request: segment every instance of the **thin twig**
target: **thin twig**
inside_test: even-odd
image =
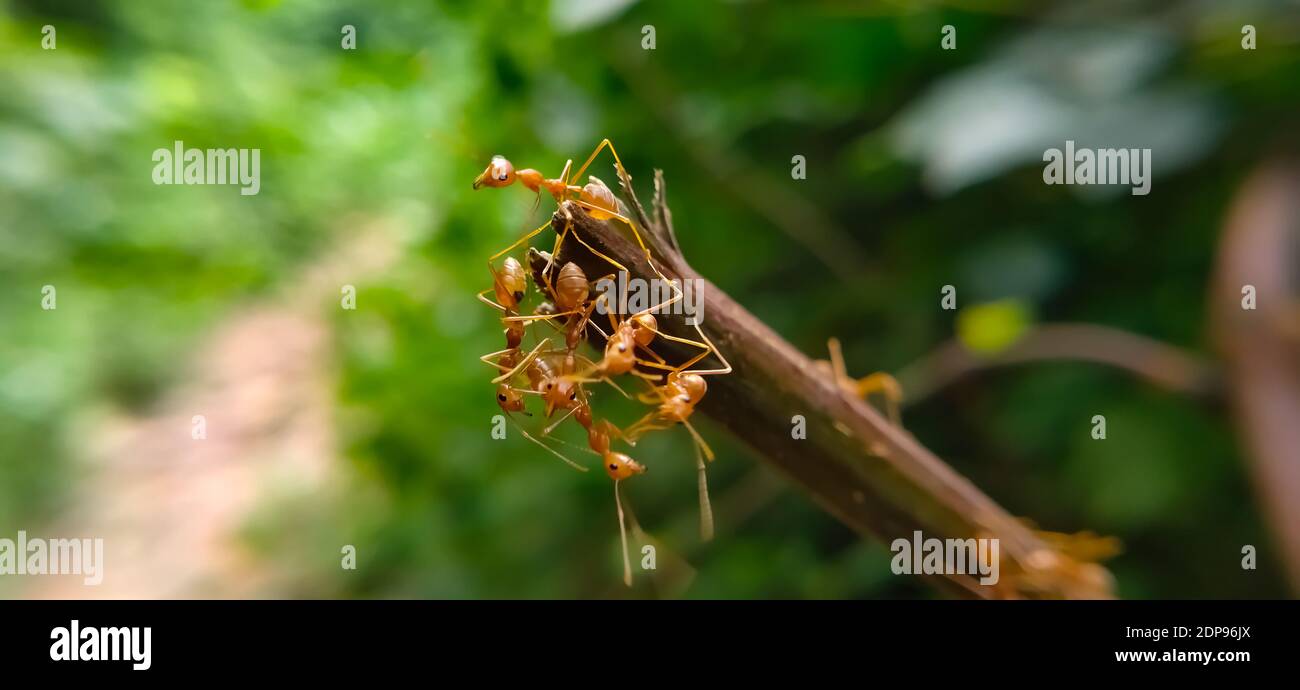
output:
[[[1035,327],[1007,349],[992,355],[973,353],[957,340],[948,341],[918,360],[900,369],[897,376],[906,395],[907,404],[912,405],[963,378],[982,370],[1044,361],[1073,361],[1094,363],[1126,370],[1153,384],[1169,390],[1199,397],[1211,397],[1219,390],[1219,379],[1214,367],[1204,359],[1188,351],[1136,334],[1096,324],[1052,323]]]

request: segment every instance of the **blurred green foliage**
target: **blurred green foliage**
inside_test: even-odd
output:
[[[888,575],[888,551],[861,541],[799,494],[784,489],[735,442],[702,420],[701,427],[720,454],[710,471],[721,538],[697,545],[692,455],[684,431],[646,440],[637,455],[655,470],[627,487],[640,523],[695,571],[684,592],[667,584],[685,570],[666,567],[628,594],[618,581],[618,538],[610,483],[598,473],[576,474],[521,439],[491,440],[492,389],[477,356],[502,347],[497,323],[473,294],[491,284],[483,260],[543,218],[522,189],[472,193],[469,184],[494,152],[553,175],[609,136],[644,193],[654,168],[663,168],[681,242],[690,263],[807,353],[823,358],[828,336],[842,338],[852,373],[899,369],[955,334],[954,313],[937,309],[940,285],[958,285],[960,305],[977,309],[964,339],[997,348],[1033,320],[1105,323],[1208,354],[1203,300],[1224,205],[1251,165],[1293,133],[1298,108],[1297,17],[1282,3],[1166,3],[1151,9],[1107,2],[614,2],[84,2],[2,0],[0,18],[0,527],[43,524],[66,509],[89,422],[103,409],[147,411],[194,366],[188,357],[214,325],[245,306],[277,296],[304,266],[378,219],[395,228],[401,258],[359,287],[356,312],[322,299],[337,357],[336,423],[346,487],[331,497],[284,497],[250,517],[245,535],[294,595],[390,597],[929,597],[920,583]],[[906,427],[1015,514],[1057,531],[1090,530],[1121,537],[1126,552],[1112,563],[1121,595],[1135,597],[1280,596],[1280,578],[1224,409],[1153,390],[1121,372],[1062,362],[1001,371],[964,382],[905,412]],[[1149,198],[1041,184],[1040,153],[1068,137],[1090,146],[1153,146],[1157,175]],[[248,198],[227,187],[155,187],[150,178],[152,151],[180,139],[188,146],[261,148],[262,193]],[[816,258],[800,223],[783,222],[762,205],[764,188],[806,201],[863,259],[847,282]],[[357,544],[363,568],[339,571],[338,544]],[[1239,569],[1241,544],[1261,545],[1260,572]],[[1240,25],[1259,26],[1259,50],[1239,50]],[[1089,418],[1108,416],[1109,440],[1091,441]],[[958,26],[958,50],[939,50],[942,25]],[[45,284],[58,286],[58,311],[37,308]],[[42,25],[58,26],[58,50],[40,50]],[[342,25],[357,27],[357,51],[340,50]],[[806,156],[808,180],[791,180],[790,158]],[[656,50],[642,50],[642,26],[655,26]],[[609,158],[591,171],[612,180]]]

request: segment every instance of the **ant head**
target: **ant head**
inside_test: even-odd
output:
[[[499,188],[507,186],[513,183],[515,179],[515,170],[513,165],[503,156],[498,155],[493,157],[484,172],[475,179],[472,187],[476,190],[483,186]]]
[[[546,417],[551,417],[555,409],[568,409],[579,405],[578,384],[570,379],[560,377],[548,379],[541,385],[541,390],[546,406]]]
[[[635,356],[634,347],[636,342],[631,331],[621,329],[608,339],[605,347],[602,368],[606,374],[617,375],[630,371],[635,363]]]
[[[523,395],[517,390],[507,384],[503,383],[498,386],[496,398],[498,404],[504,412],[525,412]]]
[[[629,320],[630,328],[632,329],[635,341],[638,345],[647,346],[652,342],[656,334],[657,326],[657,322],[654,316],[648,313],[644,313],[637,316]]]
[[[607,452],[604,456],[603,463],[607,474],[614,480],[622,480],[645,472],[646,468],[626,454],[617,452]]]

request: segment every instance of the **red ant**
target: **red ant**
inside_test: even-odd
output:
[[[625,585],[631,587],[632,579],[627,537],[626,520],[620,493],[620,486],[622,481],[646,471],[645,467],[625,453],[612,451],[610,447],[611,436],[622,435],[616,426],[607,420],[593,421],[589,405],[584,401],[577,410],[576,419],[588,431],[588,442],[591,449],[601,456],[603,465],[609,477],[613,480],[622,549]]]
[[[542,447],[575,469],[586,473],[587,469],[566,456],[530,434],[514,418],[515,413],[532,416],[525,408],[524,394],[537,392],[516,387],[509,382],[522,370],[531,372],[540,352],[549,343],[549,339],[544,339],[520,361],[515,362],[519,348],[510,348],[483,356],[479,359],[505,372],[492,381],[497,384],[496,397],[497,403],[510,422],[524,438]],[[493,357],[499,357],[497,361],[491,361]]]
[[[872,393],[878,393],[885,399],[885,405],[890,421],[896,426],[902,426],[899,407],[903,397],[902,387],[892,375],[884,372],[876,372],[855,380],[847,374],[840,341],[833,337],[828,340],[828,350],[831,358],[829,363],[824,360],[814,362],[831,376],[841,390],[869,402]]]

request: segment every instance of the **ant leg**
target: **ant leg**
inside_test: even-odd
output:
[[[636,346],[651,354],[657,361],[651,362],[638,357],[633,357],[636,363],[643,366],[673,371],[672,367],[666,364],[662,358],[650,348],[639,344]],[[616,310],[608,308],[607,314],[613,331],[618,331],[619,321],[616,317]],[[594,373],[600,368],[597,364],[584,357],[584,362],[588,369],[580,374],[586,376]],[[596,329],[604,339],[608,340],[612,336],[603,330],[595,320],[590,320],[585,324]],[[631,397],[609,377],[602,377],[602,380],[608,383],[621,393],[626,399]],[[634,369],[628,373],[649,380],[657,380],[660,376],[643,373]],[[604,299],[608,304],[608,296],[603,293],[597,297],[597,301]]]
[[[578,464],[531,435],[519,424],[514,419],[513,415],[507,414],[508,418],[519,433],[529,440],[545,449],[549,452],[556,456],[575,469],[582,472],[587,472],[588,468]]]
[[[722,361],[723,367],[704,370],[697,370],[690,372],[700,375],[721,375],[730,373],[733,369],[725,357],[704,333],[697,323],[694,328],[703,341],[696,341],[663,333],[656,329],[652,329],[657,335],[669,340],[694,346],[705,351],[680,368],[683,370],[697,362],[710,353],[714,354]],[[601,212],[621,221],[630,227],[641,248],[645,251],[648,263],[659,279],[665,281],[676,293],[669,301],[654,308],[661,308],[682,299],[684,295],[676,282],[668,279],[655,264],[648,249],[644,243],[631,220],[619,214],[613,213],[581,200],[573,200],[578,205]],[[625,272],[628,270],[618,262],[594,249],[578,233],[574,233],[575,238],[588,250]]]
[[[547,436],[566,419],[574,414],[578,408],[574,407],[569,410],[569,412],[553,423],[549,425],[543,430],[542,435]]]
[[[848,375],[842,353],[841,343],[836,337],[830,337],[827,344],[833,373],[836,385],[841,386],[846,382],[851,382],[852,380]]]
[[[683,364],[677,369],[685,373],[691,373],[703,376],[708,375],[724,375],[729,373],[733,370],[731,365],[697,324],[694,327],[698,334],[704,339],[704,343],[700,343],[686,339],[668,338],[682,341],[699,347],[704,346],[705,350]],[[711,353],[715,354],[721,361],[723,366],[719,368],[700,370],[689,370],[689,367],[700,361]]]
[[[562,316],[568,316],[581,313],[581,310],[572,310],[564,312],[559,312],[552,314],[538,314],[509,316],[502,319],[503,322],[529,322],[541,320],[552,320]]]
[[[712,541],[714,534],[714,523],[708,491],[706,467],[700,447],[697,443],[694,448],[697,462],[697,489],[700,507],[700,532],[701,540],[705,542]]]
[[[549,343],[549,338],[544,340],[540,343],[511,370],[492,380],[492,384],[497,384],[511,379],[520,371],[525,369],[538,355],[543,346]]]
[[[646,433],[657,430],[668,429],[672,425],[665,425],[660,422],[657,411],[651,411],[623,431],[622,435],[624,439],[629,445],[633,445]]]
[[[631,446],[635,446],[640,438],[653,431],[659,431],[669,429],[672,425],[667,425],[650,420],[644,422],[640,421],[627,429],[625,432],[624,440]]]
[[[585,336],[585,330],[588,325],[596,326],[603,336],[608,337],[596,324],[590,317],[593,312],[598,311],[601,300],[605,301],[607,311],[606,315],[612,315],[615,310],[609,304],[609,300],[607,292],[601,292],[595,299],[591,300],[590,306],[587,310],[581,323],[581,327]],[[612,281],[616,278],[616,274],[607,274],[593,281],[589,281],[589,285],[598,285],[607,280]],[[617,330],[617,324],[614,324],[614,329]]]
[[[577,359],[582,363],[585,369],[574,376],[580,377],[573,380],[580,380],[590,382],[602,381],[608,384],[621,394],[625,398],[631,399],[631,396],[610,377],[601,377],[597,379],[593,379],[585,378],[596,372],[598,368],[597,364],[587,357],[580,354],[576,354]],[[593,321],[591,325],[596,326]]]
[[[492,292],[495,288],[488,288],[478,293],[476,297],[480,301],[490,306],[499,311],[510,313],[509,309],[495,302],[486,296],[487,292]]]
[[[642,393],[638,395],[638,400],[646,404],[655,405],[666,402],[667,398],[664,393],[663,387],[649,384],[650,391],[646,393]],[[637,423],[647,423],[654,413],[651,413]]]
[[[722,357],[712,345],[670,335],[662,332],[655,328],[650,328],[656,335],[665,339],[691,345],[704,350],[701,356],[691,361],[692,364],[697,361],[710,352],[716,352],[721,360]],[[622,272],[630,275],[626,267],[612,258],[600,252],[583,240],[580,234],[574,233],[575,239],[592,253],[608,262]],[[664,278],[665,281],[671,286],[677,294],[669,300],[656,306],[638,313],[638,315],[645,313],[649,313],[651,310],[661,308],[679,300],[683,297],[680,289],[675,283]],[[729,373],[731,370],[729,363],[725,370],[709,371],[703,373]],[[663,362],[662,358],[651,351],[655,358]],[[675,368],[667,367],[658,367],[672,370]],[[697,331],[700,329],[696,326]],[[727,361],[723,359],[724,363]]]
[[[655,328],[649,329],[664,339],[691,345],[704,350],[701,356],[691,361],[692,365],[711,352],[717,353],[726,365],[725,369],[694,373],[712,374],[717,373],[727,373],[731,372],[731,367],[711,343],[707,342],[707,338],[696,324],[695,328],[706,341],[701,342],[675,336],[663,332]],[[667,301],[638,313],[637,316],[672,304],[685,297],[678,285],[660,274],[661,278],[677,293]],[[575,239],[595,255],[603,259],[624,273],[631,274],[625,266],[600,252],[583,240],[580,234],[574,233]],[[651,263],[653,269],[655,264]]]
[[[508,348],[506,349],[484,355],[480,357],[480,361],[485,363],[498,369],[499,372],[509,371],[493,358],[498,358],[502,355],[516,351],[518,348]]]
[[[686,344],[702,350],[700,354],[679,367],[657,367],[671,370],[685,370],[711,353],[716,354],[725,366],[720,369],[696,371],[691,373],[697,373],[702,375],[731,373],[731,365],[704,334],[696,323],[693,327],[705,342],[701,342],[668,334],[655,327],[648,327],[656,336],[665,340]],[[651,260],[649,265],[654,269],[661,280],[670,287],[675,294],[663,302],[645,309],[629,317],[634,318],[663,309],[683,299],[684,294],[677,282],[666,278],[657,268]],[[592,248],[575,233],[579,241],[590,250],[616,266],[622,271],[628,271],[622,265],[600,254]],[[663,358],[644,346],[660,364],[664,362]]]
[[[572,179],[576,180],[581,178],[583,174],[595,159],[602,149],[608,148],[613,156],[618,168],[625,171],[625,169],[611,141],[607,137],[600,142],[584,164],[579,169]]]
[[[561,230],[557,231],[557,236],[551,252],[547,257],[547,261],[542,270],[542,276],[544,280],[547,293],[553,296],[555,294],[554,287],[550,276],[552,267],[557,260],[558,254],[569,231],[571,223],[566,222]]]
[[[569,442],[557,437],[552,438],[548,437],[549,439],[579,451],[585,453],[597,456],[600,456],[600,454],[586,446],[582,446],[574,443]]]
[[[902,426],[899,405],[903,397],[903,392],[901,386],[893,376],[884,372],[876,372],[858,380],[856,384],[856,392],[864,400],[868,400],[868,396],[878,392],[884,397],[889,417],[892,423],[897,426]]]
[[[598,251],[584,240],[579,233],[575,232],[573,234],[575,239],[592,253],[615,267],[621,272],[631,275],[627,268],[617,261],[610,257]]]
[[[632,578],[630,562],[628,550],[628,544],[625,517],[620,495],[619,488],[621,480],[614,480],[614,490],[621,535],[624,575],[624,582],[627,587],[632,587]]]
[[[523,244],[550,226],[551,222],[549,219],[545,224],[533,230],[526,234],[514,243],[505,249],[492,256],[488,260],[488,265],[495,275],[496,271],[492,266],[493,261]]]
[[[661,361],[656,362],[647,360],[639,357],[634,357],[634,360],[637,365],[669,372],[677,371],[677,367],[665,363]],[[631,373],[639,375],[650,380],[658,380],[663,374],[649,374],[633,370]]]
[[[595,205],[579,198],[570,200],[575,204],[586,209],[595,218],[600,219],[604,218],[618,220],[628,226],[655,273],[661,279],[666,280],[666,278],[654,263],[651,252],[642,238],[640,233],[632,220],[616,212]]]
[[[693,427],[688,420],[683,419],[681,423],[687,428],[700,450],[702,450],[707,459],[711,462],[715,459],[715,455],[703,438]]]
[[[723,375],[731,373],[733,369],[729,362],[722,353],[703,332],[696,323],[695,328],[697,332],[709,347],[712,352],[722,363],[722,367],[709,370],[698,370],[691,372],[702,376],[707,375]]]
[[[607,377],[601,377],[599,380],[609,384],[625,398],[629,399],[632,397],[611,378]]]

